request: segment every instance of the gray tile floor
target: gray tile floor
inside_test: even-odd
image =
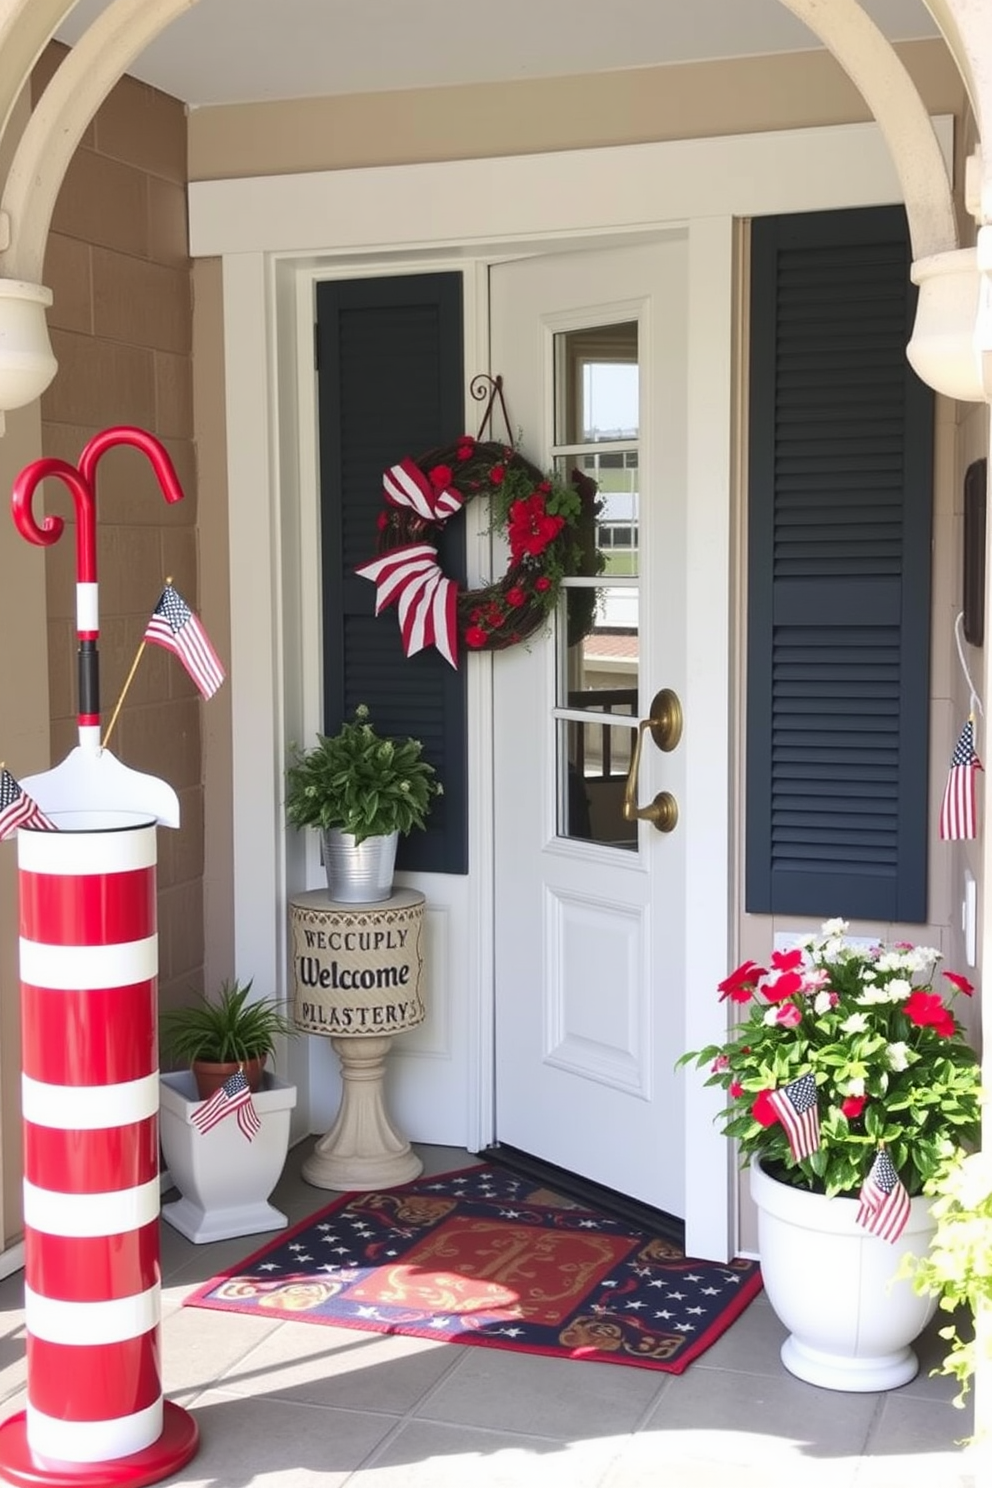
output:
[[[953,1383],[927,1374],[945,1350],[933,1327],[920,1343],[921,1372],[909,1386],[877,1396],[823,1391],[793,1379],[777,1356],[784,1333],[762,1294],[712,1348],[678,1377],[632,1367],[569,1361],[187,1308],[181,1302],[198,1284],[263,1244],[267,1236],[194,1246],[163,1224],[163,1380],[167,1395],[194,1413],[202,1435],[198,1455],[170,1481],[192,1488],[311,1488],[654,1488],[774,1488],[780,1484],[839,1488],[985,1488],[972,1452],[955,1445],[973,1429],[971,1412],[952,1408]],[[0,1282],[0,1417],[24,1407],[23,1275]],[[335,1197],[302,1182],[298,1169],[312,1148],[312,1138],[293,1150],[273,1200],[294,1224]],[[467,1161],[465,1152],[429,1146],[419,1149],[427,1172],[449,1171]]]

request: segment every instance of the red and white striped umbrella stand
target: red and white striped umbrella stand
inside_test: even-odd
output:
[[[24,1151],[25,1317],[27,1336],[27,1409],[0,1424],[0,1478],[27,1488],[148,1484],[177,1472],[196,1452],[199,1431],[190,1413],[163,1399],[160,1368],[160,1294],[158,1121],[156,823],[179,826],[178,798],[168,783],[122,766],[100,742],[95,484],[97,463],[115,445],[131,444],[150,459],[166,501],[178,501],[183,493],[165,448],[150,433],[128,426],[116,426],[91,438],[76,468],[58,459],[35,460],[15,480],[12,502],[14,521],[25,539],[46,547],[57,541],[65,525],[59,516],[36,521],[31,502],[41,481],[56,477],[70,490],[76,509],[79,744],[62,763],[32,779],[28,789],[57,831],[18,828]]]
[[[22,1014],[22,1090],[25,1143],[25,1312],[28,1374],[27,1409],[0,1425],[0,1476],[18,1485],[141,1485],[172,1475],[196,1453],[199,1430],[189,1413],[163,1398],[160,1373],[160,1296],[157,1025],[156,822],[152,816],[103,810],[60,813],[54,831],[18,829]]]

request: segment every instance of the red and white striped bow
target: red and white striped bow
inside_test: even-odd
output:
[[[450,486],[438,489],[411,459],[406,458],[383,473],[383,483],[387,500],[393,505],[410,507],[423,519],[429,521],[444,521],[463,506],[463,497]]]
[[[457,667],[456,652],[457,626],[457,584],[443,574],[437,561],[437,553],[432,545],[425,543],[399,547],[357,568],[357,575],[371,580],[377,587],[375,611],[377,617],[389,604],[396,603],[405,655],[410,656],[432,643],[453,667]]]

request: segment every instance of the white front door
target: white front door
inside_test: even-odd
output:
[[[687,824],[683,814],[670,831],[623,818],[624,783],[641,721],[662,688],[684,699],[686,688],[686,463],[687,243],[684,233],[648,245],[531,258],[497,265],[491,277],[492,370],[503,377],[509,413],[525,454],[544,468],[584,469],[599,482],[598,540],[605,566],[594,591],[580,583],[566,593],[555,633],[501,653],[494,659],[495,779],[496,1140],[676,1215],[685,1215],[683,1075],[674,1071],[684,1029]],[[643,734],[637,802],[684,806],[686,741],[662,752],[649,731]]]

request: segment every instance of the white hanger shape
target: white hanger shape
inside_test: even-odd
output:
[[[969,711],[972,716],[977,712],[979,716],[985,717],[981,701],[976,691],[964,653],[964,638],[963,634],[964,618],[964,613],[960,611],[955,622],[955,637],[959,662],[969,689]]]
[[[77,549],[78,721],[79,743],[59,765],[19,782],[46,815],[69,812],[118,811],[153,817],[160,824],[177,828],[181,822],[178,795],[166,781],[124,766],[109,750],[101,746],[96,645],[99,633],[98,589],[96,580],[95,475],[97,462],[106,450],[118,444],[132,444],[149,457],[166,501],[172,503],[184,496],[172,462],[162,445],[148,431],[128,426],[113,426],[94,436],[84,448],[77,468],[55,457],[42,458],[25,467],[14,481],[12,503],[15,524],[25,540],[48,547],[60,538],[65,523],[59,516],[46,516],[39,525],[30,505],[36,488],[47,477],[60,478],[69,489],[75,503]]]

